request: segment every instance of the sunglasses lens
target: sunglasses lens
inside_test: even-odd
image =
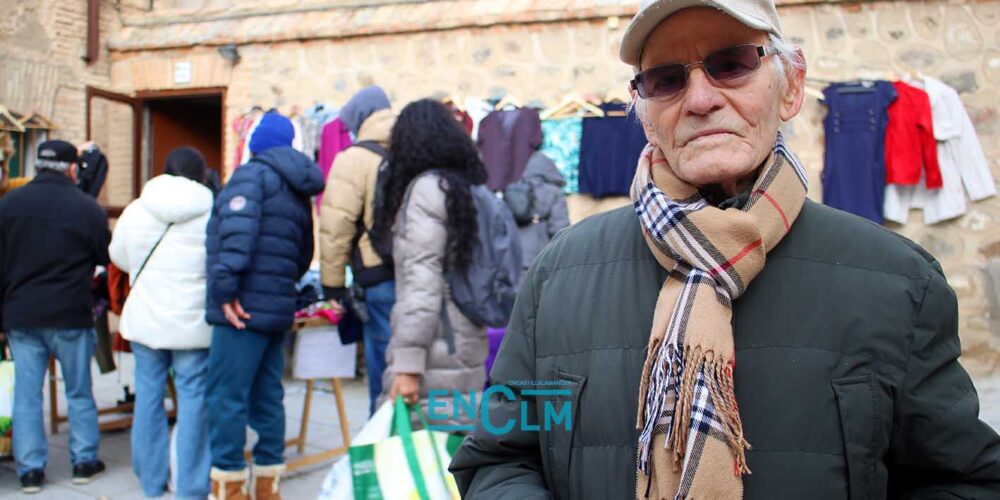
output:
[[[760,68],[760,58],[754,45],[743,45],[721,50],[706,57],[703,63],[705,71],[716,81],[733,79],[745,76]]]
[[[685,68],[682,64],[672,64],[653,68],[638,75],[637,80],[637,90],[641,98],[657,98],[666,97],[677,93],[685,88],[687,81],[687,72]]]

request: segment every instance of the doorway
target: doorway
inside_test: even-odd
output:
[[[210,169],[221,175],[223,167],[224,116],[225,88],[186,89],[140,92],[136,95],[128,95],[86,86],[86,138],[98,144],[108,159],[109,168],[104,188],[98,198],[111,218],[118,217],[127,204],[138,197],[146,180],[163,172],[166,156],[177,146],[190,145],[201,151]]]
[[[208,168],[221,175],[224,162],[223,150],[224,130],[224,89],[199,89],[193,90],[139,93],[138,97],[142,100],[146,124],[144,142],[145,158],[144,171],[147,179],[162,174],[168,154],[174,149],[181,146],[191,146],[199,150],[205,158]]]

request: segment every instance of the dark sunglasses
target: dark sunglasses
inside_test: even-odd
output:
[[[744,44],[718,50],[708,55],[701,61],[688,64],[673,63],[657,66],[637,74],[631,82],[632,87],[642,99],[653,99],[670,97],[684,90],[687,85],[691,68],[699,65],[711,79],[717,82],[739,78],[750,74],[760,68],[762,58],[768,55],[777,54],[777,50],[772,47],[750,44]]]

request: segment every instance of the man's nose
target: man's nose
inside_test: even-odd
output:
[[[721,93],[700,65],[691,69],[688,80],[687,88],[685,92],[683,104],[685,114],[704,116],[724,106],[725,102]]]

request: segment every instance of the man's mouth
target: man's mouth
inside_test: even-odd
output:
[[[700,139],[704,139],[723,136],[732,134],[732,132],[728,130],[722,129],[706,129],[696,133],[690,137],[685,141],[685,145]]]

